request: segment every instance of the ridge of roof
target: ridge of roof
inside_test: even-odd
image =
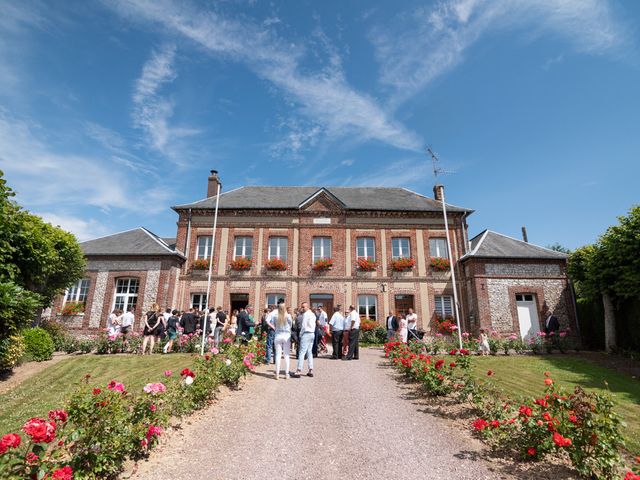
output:
[[[84,242],[78,242],[81,244],[101,239],[106,238],[117,235],[134,231],[139,229],[143,227],[137,227],[130,229],[108,234],[97,237],[90,239],[82,241]]]
[[[443,203],[440,201],[435,199],[414,191],[405,187],[396,187],[402,189],[426,199],[429,200],[436,202]],[[445,202],[446,205],[449,206],[463,210],[472,213],[476,210],[468,209],[465,207],[460,206]]]
[[[171,249],[166,242],[159,237],[155,234],[144,227],[138,227],[143,231],[151,238],[168,251],[172,253],[176,253],[177,251],[178,250]]]
[[[568,255],[559,252],[506,235],[486,228],[484,231],[473,237],[469,242],[472,243],[480,237],[472,251],[461,257],[461,260],[473,257],[484,258],[530,258],[553,259],[566,259]],[[516,248],[525,248],[529,251],[520,252],[514,251],[513,244],[501,245],[494,240],[488,247],[489,251],[481,254],[479,253],[490,235],[503,238],[515,243]],[[498,253],[491,253],[491,249],[497,249]],[[499,252],[501,248],[506,251]],[[512,253],[508,252],[511,247]]]
[[[524,240],[515,238],[508,235],[493,231],[489,230],[487,230],[494,234],[513,240],[518,242],[525,243],[530,246],[539,249],[541,249],[554,254],[558,254],[558,256],[563,256],[568,257],[568,255],[562,252],[561,252],[554,250],[535,244],[530,243],[527,241],[526,243]]]

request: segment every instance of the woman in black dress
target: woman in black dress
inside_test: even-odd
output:
[[[150,344],[149,354],[152,354],[155,346],[155,339],[161,328],[163,316],[158,305],[154,303],[143,317],[144,324],[144,328],[143,332],[144,338],[142,346],[142,356],[146,353],[147,344]]]

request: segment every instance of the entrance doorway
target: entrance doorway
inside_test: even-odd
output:
[[[405,315],[408,313],[409,308],[414,309],[415,312],[414,301],[414,295],[395,295],[395,314],[398,315],[400,314]]]
[[[230,294],[230,299],[231,309],[230,313],[237,309],[244,308],[248,305],[249,301],[249,294]]]
[[[333,314],[333,294],[311,294],[309,303],[311,308],[314,309],[322,305],[322,307],[329,317]]]
[[[535,338],[540,330],[540,325],[538,316],[536,299],[534,294],[516,294],[516,298],[517,312],[521,338],[524,339]]]

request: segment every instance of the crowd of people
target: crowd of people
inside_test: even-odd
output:
[[[277,305],[264,309],[258,322],[249,306],[235,309],[230,313],[219,306],[204,312],[193,308],[183,311],[168,308],[162,309],[155,303],[140,317],[143,339],[141,350],[142,355],[151,354],[157,341],[166,340],[162,353],[172,353],[175,340],[181,335],[201,335],[204,330],[216,348],[225,337],[245,343],[257,334],[266,338],[266,364],[275,364],[275,379],[280,378],[280,365],[284,358],[284,378],[301,375],[306,358],[308,370],[306,375],[313,378],[313,360],[319,354],[329,354],[328,340],[331,339],[331,359],[357,360],[359,356],[360,317],[353,305],[344,313],[339,306],[335,307],[330,319],[321,305],[311,309],[306,301],[298,308],[287,307],[283,299],[279,299]],[[131,307],[125,312],[116,308],[107,319],[108,336],[122,335],[125,347],[135,322],[135,307]],[[295,373],[290,374],[290,359],[294,351],[297,362]]]
[[[411,307],[407,311],[406,315],[401,313],[395,314],[391,313],[386,317],[387,340],[390,341],[399,341],[405,343],[412,340],[420,340],[418,332],[418,317]]]

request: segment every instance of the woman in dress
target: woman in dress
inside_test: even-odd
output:
[[[399,322],[399,327],[398,334],[399,338],[402,343],[407,343],[408,329],[408,322],[404,315],[400,314],[399,317],[398,324]]]
[[[274,340],[275,348],[275,379],[279,379],[281,359],[283,352],[285,363],[285,379],[290,379],[290,356],[291,334],[293,322],[291,315],[287,311],[284,302],[278,304],[277,314],[269,316],[267,320],[275,330],[275,336]]]
[[[227,334],[232,338],[234,338],[236,334],[237,330],[237,320],[238,310],[233,310],[230,321],[227,327]]]
[[[122,310],[116,308],[109,316],[107,322],[107,328],[109,337],[116,337],[120,332],[120,318],[122,314]]]
[[[163,316],[158,305],[154,303],[143,317],[144,323],[144,328],[143,332],[144,338],[142,346],[142,356],[146,353],[147,344],[150,344],[149,354],[152,354],[155,344],[155,339],[161,327]]]
[[[489,347],[488,337],[484,329],[480,329],[479,344],[479,348],[481,352],[482,356],[484,356],[489,355],[490,351],[490,345]]]

